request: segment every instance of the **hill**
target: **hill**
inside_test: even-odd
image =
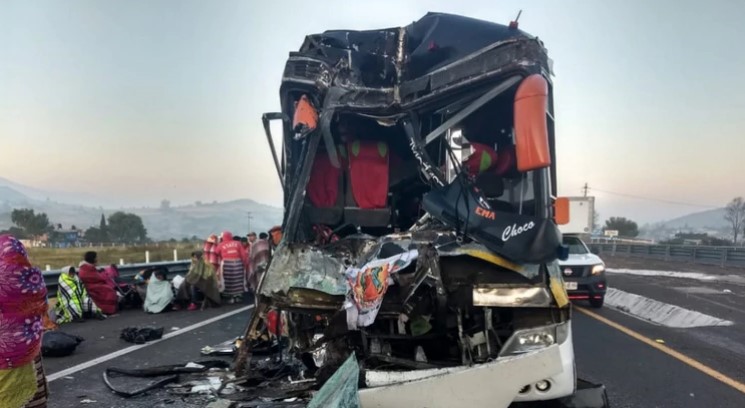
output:
[[[664,222],[664,224],[671,228],[682,228],[705,229],[718,229],[728,227],[728,223],[724,219],[724,208],[721,208],[694,213]]]
[[[252,216],[251,229],[255,231],[266,231],[273,226],[281,223],[282,209],[262,204],[249,199],[242,199],[228,202],[216,202],[209,204],[178,206],[166,209],[154,208],[129,208],[123,210],[140,216],[148,232],[148,236],[156,240],[197,236],[201,238],[213,233],[218,233],[225,230],[244,235],[248,232],[248,212]],[[57,202],[50,199],[42,200],[34,199],[15,189],[7,186],[0,186],[0,231],[12,226],[11,213],[14,208],[31,208],[38,212],[45,212],[53,224],[61,223],[66,229],[73,225],[81,229],[86,229],[91,226],[98,226],[102,212],[107,217],[120,209],[108,209]]]
[[[667,239],[679,232],[706,233],[712,236],[727,239],[731,239],[731,228],[724,218],[724,208],[703,211],[690,214],[669,220],[643,226],[640,230],[640,237],[661,240]]]

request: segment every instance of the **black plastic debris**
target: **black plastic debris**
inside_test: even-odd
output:
[[[43,334],[41,350],[43,357],[63,357],[71,355],[76,349],[79,344],[84,341],[84,338],[75,335],[71,335],[63,332],[55,331],[50,331]]]
[[[138,344],[144,344],[149,341],[157,340],[162,338],[164,329],[163,327],[158,328],[150,327],[139,328],[137,327],[129,327],[122,330],[120,338],[128,342]]]
[[[127,398],[142,394],[148,391],[160,388],[168,384],[179,381],[179,374],[187,374],[202,373],[212,368],[227,368],[230,364],[221,360],[209,360],[207,361],[198,361],[194,364],[170,365],[146,368],[142,369],[131,369],[112,367],[107,368],[103,374],[103,380],[106,385],[111,391],[120,396]],[[146,378],[165,377],[153,382],[149,382],[146,386],[131,391],[116,387],[112,383],[110,379],[116,376],[122,376],[142,378]]]

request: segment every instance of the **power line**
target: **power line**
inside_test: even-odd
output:
[[[721,208],[721,205],[709,205],[697,203],[691,203],[648,197],[630,194],[614,192],[585,186],[585,189],[589,189],[597,192],[635,199],[651,201],[663,203],[693,207],[707,208],[714,209]]]

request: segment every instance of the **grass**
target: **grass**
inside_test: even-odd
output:
[[[98,264],[102,266],[110,264],[119,264],[121,258],[125,264],[138,263],[144,263],[146,259],[145,252],[149,251],[149,262],[174,261],[174,252],[176,248],[179,260],[187,260],[193,250],[201,249],[201,244],[165,243],[139,246],[119,247],[106,246],[102,247],[60,248],[28,248],[29,257],[33,265],[37,266],[44,270],[48,264],[51,269],[60,269],[68,265],[77,266],[83,259],[85,252],[94,251],[98,253]]]

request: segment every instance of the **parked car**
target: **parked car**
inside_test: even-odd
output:
[[[561,268],[565,286],[570,299],[575,300],[587,300],[593,308],[600,308],[603,306],[605,295],[607,288],[607,282],[605,272],[605,265],[600,257],[592,253],[578,235],[566,234],[563,237],[563,244],[569,247],[569,255],[567,259],[559,262]]]

